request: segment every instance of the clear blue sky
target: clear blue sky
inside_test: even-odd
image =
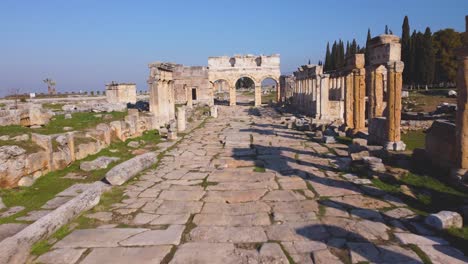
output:
[[[362,46],[369,27],[373,36],[383,33],[386,23],[396,35],[401,35],[401,26],[404,15],[409,15],[411,30],[424,30],[427,25],[434,31],[449,27],[459,31],[464,31],[465,16],[468,12],[468,0],[361,0],[357,1],[269,0],[185,0],[144,1],[92,0],[0,0],[0,96],[15,88],[20,88],[22,92],[46,92],[46,86],[40,81],[47,77],[56,79],[58,91],[103,90],[104,84],[113,80],[121,82],[136,82],[139,90],[147,88],[148,63],[155,61],[169,61],[190,65],[206,65],[208,56],[228,55],[248,53],[257,54],[281,53],[281,68],[284,73],[289,72],[310,60],[314,63],[323,58],[326,42],[340,38],[346,41],[355,37]]]

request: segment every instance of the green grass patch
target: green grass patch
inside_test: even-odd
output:
[[[433,177],[423,175],[419,175],[411,173],[409,173],[401,178],[401,181],[406,184],[416,187],[423,188],[427,190],[453,195],[465,198],[468,198],[468,194],[463,193],[453,188]]]
[[[48,240],[41,240],[37,242],[31,247],[31,254],[38,256],[43,254],[47,252],[51,249],[52,245]],[[72,230],[70,230],[68,225],[64,225],[55,232],[51,237],[53,239],[60,240],[67,236],[67,235],[71,233]]]
[[[44,109],[49,109],[55,111],[62,111],[62,107],[66,104],[60,103],[46,103],[42,104],[42,106]]]
[[[255,172],[262,172],[260,173],[266,172],[266,169],[263,167],[255,166],[253,170]]]
[[[418,246],[413,244],[410,244],[407,246],[417,254],[424,264],[432,264],[432,262],[428,256],[427,256],[425,252],[421,250]]]
[[[0,135],[7,135],[11,137],[12,137],[24,134],[29,134],[33,131],[36,131],[29,128],[20,126],[21,125],[10,125],[8,126],[2,126],[0,130]]]
[[[33,245],[31,248],[31,254],[34,255],[38,256],[43,254],[47,252],[51,249],[52,245],[45,240],[41,240],[33,244]]]
[[[343,144],[348,145],[352,144],[352,138],[348,137],[338,136],[339,137],[335,137],[336,141],[339,143]]]
[[[45,126],[34,130],[34,132],[42,134],[51,134],[62,133],[64,132],[63,127],[71,127],[75,130],[79,130],[82,131],[86,129],[94,127],[100,123],[108,123],[112,121],[119,120],[123,120],[127,113],[125,112],[113,112],[105,114],[111,116],[111,118],[105,119],[101,117],[95,113],[85,113],[80,112],[78,113],[73,113],[71,119],[65,119],[65,115],[57,115]]]
[[[426,134],[421,130],[417,130],[419,131],[409,131],[405,134],[401,135],[403,141],[405,142],[407,151],[408,150],[413,150],[416,148],[424,148],[425,146],[425,140]]]
[[[450,228],[447,231],[449,234],[455,237],[463,239],[468,241],[468,227],[458,228],[452,228],[454,227]]]
[[[390,184],[383,181],[379,179],[371,179],[372,183],[377,187],[384,191],[392,193],[397,193],[401,191],[399,186],[397,185]]]

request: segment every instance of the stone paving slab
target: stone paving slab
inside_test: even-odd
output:
[[[162,245],[166,245],[170,244],[174,245],[178,245],[180,241],[182,233],[186,227],[183,225],[170,225],[167,229],[163,230],[150,230],[142,232],[131,237],[125,240],[119,242],[120,245],[125,246],[145,246]]]
[[[64,248],[62,249],[56,249],[46,253],[46,254],[40,256],[36,261],[37,263],[48,264],[65,264],[76,263],[86,250],[86,249]]]
[[[216,242],[241,243],[247,243],[266,242],[267,238],[264,231],[262,227],[230,227],[208,226],[200,226],[193,229],[190,233],[190,240],[194,241],[211,242]]]
[[[134,247],[128,248],[129,247],[106,248],[96,248],[91,251],[81,263],[82,264],[111,263],[114,264],[125,264],[132,263],[145,264],[160,263],[164,258],[171,251],[171,246],[167,245],[161,245],[163,246],[140,247]]]
[[[117,247],[120,245],[118,243],[132,236],[143,232],[148,231],[148,229],[138,228],[112,228],[108,229],[88,229],[76,230],[62,240],[55,244],[53,248],[82,248],[105,247]]]

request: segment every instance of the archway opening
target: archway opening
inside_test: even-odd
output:
[[[236,93],[236,104],[241,105],[254,105],[255,99],[255,83],[251,78],[247,77],[242,77],[237,80],[237,81],[235,85]]]
[[[262,104],[275,103],[278,101],[278,82],[274,79],[269,77],[262,80],[261,86],[262,100]]]
[[[220,79],[221,80],[216,80],[213,84],[214,103],[217,104],[224,105],[228,105],[229,103],[229,88],[230,90],[229,84],[226,80]]]

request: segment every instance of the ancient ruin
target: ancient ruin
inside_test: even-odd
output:
[[[364,49],[356,47],[331,68],[320,63],[301,65],[290,75],[280,75],[280,55],[241,55],[209,57],[207,66],[189,66],[168,62],[149,63],[148,92],[137,92],[135,83],[111,83],[106,86],[106,95],[80,92],[61,97],[54,93],[44,98],[0,98],[0,263],[62,263],[79,264],[100,263],[235,264],[260,263],[296,264],[361,263],[468,263],[467,233],[468,201],[468,15],[464,43],[456,52],[458,62],[457,91],[450,91],[447,97],[436,96],[458,105],[445,103],[433,110],[419,110],[411,100],[412,90],[402,94],[403,66],[400,38],[390,33],[369,38]],[[417,133],[424,146],[416,144],[403,133]],[[271,78],[275,84],[261,84]]]
[[[113,82],[109,84],[106,84],[106,96],[107,102],[112,103],[135,103],[137,99],[136,86],[136,84],[132,83],[117,83]]]
[[[401,110],[402,74],[404,66],[401,60],[401,45],[398,37],[391,35],[380,35],[370,41],[368,45],[370,57],[369,66],[367,70],[367,80],[369,95],[369,103],[370,107],[369,116],[369,141],[373,143],[384,145],[387,150],[404,150],[405,146],[400,137]],[[387,100],[385,115],[382,117],[384,111],[383,104],[384,93]],[[383,75],[385,72],[387,76],[386,81]]]
[[[241,77],[246,77],[252,80],[255,86],[254,98],[255,98],[254,105],[257,106],[261,105],[261,84],[264,79],[271,78],[279,85],[280,77],[280,56],[276,54],[268,56],[244,55],[238,55],[231,57],[225,56],[208,58],[208,78],[214,88],[216,81],[223,81],[227,84],[227,88],[229,91],[229,105],[236,105],[236,83]],[[280,99],[279,89],[277,89],[277,99]]]

